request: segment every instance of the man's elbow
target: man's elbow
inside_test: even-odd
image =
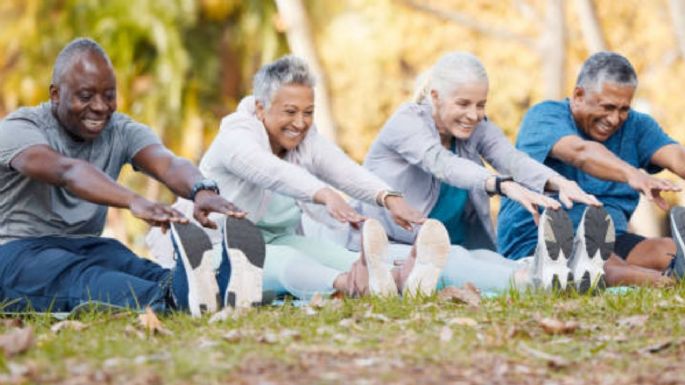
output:
[[[568,163],[577,168],[584,170],[591,162],[594,156],[598,149],[597,148],[598,144],[593,142],[586,141],[582,141],[582,142],[575,144],[571,151],[569,155],[569,161]]]

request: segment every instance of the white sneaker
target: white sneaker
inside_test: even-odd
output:
[[[533,262],[533,281],[536,287],[547,290],[551,289],[560,290],[566,289],[568,282],[573,280],[573,275],[568,266],[568,260],[571,254],[573,246],[573,227],[572,223],[563,209],[556,210],[546,209],[541,216],[538,231],[538,240]]]
[[[385,264],[388,244],[387,236],[383,227],[377,220],[369,218],[364,223],[362,231],[362,257],[368,270],[368,290],[371,295],[382,296],[396,296],[398,292],[397,287],[388,266]]]
[[[433,294],[436,288],[439,277],[446,263],[450,248],[450,241],[448,233],[444,226],[440,221],[429,219],[422,225],[416,240],[416,260],[412,269],[407,279],[404,284],[403,294],[416,295],[420,294],[426,296]]]
[[[607,212],[601,207],[588,206],[585,211],[578,227],[574,241],[572,257],[569,262],[569,266],[575,278],[578,293],[586,293],[593,288],[602,289],[606,288],[604,265],[614,249],[615,233],[613,221]]]
[[[203,229],[191,223],[172,223],[170,227],[173,245],[178,258],[176,267],[176,271],[184,271],[185,274],[180,276],[187,279],[187,298],[178,298],[182,307],[186,306],[193,317],[199,317],[205,312],[213,313],[219,310],[221,298],[213,264],[213,252],[210,239]]]
[[[259,229],[247,219],[239,219],[227,216],[223,228],[223,240],[230,264],[230,278],[226,289],[225,300],[225,306],[230,306],[236,308],[245,308],[262,304],[263,276],[263,268],[265,260],[265,245],[263,237]]]

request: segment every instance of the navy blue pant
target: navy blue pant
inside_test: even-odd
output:
[[[138,256],[116,240],[98,237],[78,238],[52,237],[38,237],[13,241],[0,246],[0,311],[41,311],[68,312],[80,305],[90,302],[98,302],[116,306],[139,309],[149,305],[158,312],[169,309],[171,271]]]

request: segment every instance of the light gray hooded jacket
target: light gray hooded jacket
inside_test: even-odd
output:
[[[468,222],[465,247],[470,249],[481,248],[496,250],[495,232],[490,217],[489,197],[485,190],[485,180],[492,175],[483,165],[484,159],[502,174],[509,175],[521,184],[537,192],[542,192],[548,179],[558,173],[533,160],[513,146],[498,127],[485,119],[478,125],[468,140],[456,142],[456,154],[443,147],[432,114],[432,105],[427,103],[407,103],[401,106],[385,124],[366,157],[364,166],[375,174],[379,176],[395,190],[402,192],[409,203],[427,216],[436,204],[439,195],[441,181],[468,190],[469,199],[463,215],[464,220]],[[396,242],[411,244],[416,238],[417,228],[410,232],[396,225],[386,211],[360,202],[357,207],[363,214],[381,220],[388,232],[389,237]],[[355,237],[350,237],[348,247],[353,247],[356,242]]]

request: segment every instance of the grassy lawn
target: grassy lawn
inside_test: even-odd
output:
[[[448,295],[414,299],[319,300],[307,307],[284,306],[259,308],[244,312],[224,313],[224,320],[194,319],[182,314],[159,316],[164,333],[151,333],[152,323],[141,324],[139,313],[108,314],[87,312],[77,319],[78,323],[60,324],[49,317],[35,315],[20,320],[7,318],[2,321],[0,343],[7,351],[0,363],[0,383],[109,384],[417,384],[666,384],[685,383],[685,284],[671,289],[637,289],[619,294],[608,292],[595,296],[581,296],[573,294],[516,293],[466,304]],[[32,329],[33,343],[23,345],[19,327]]]

